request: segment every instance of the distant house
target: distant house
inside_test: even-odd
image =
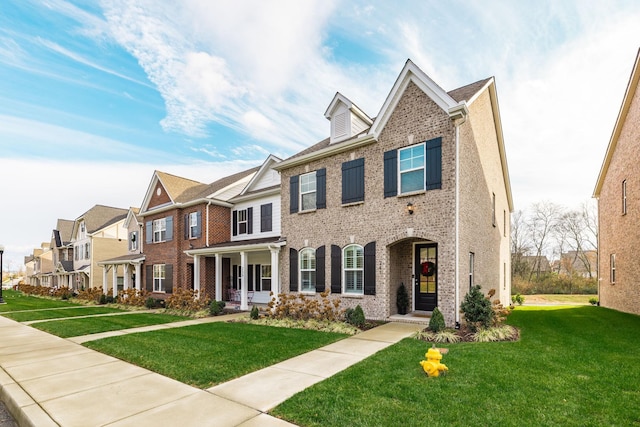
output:
[[[597,277],[597,251],[593,250],[588,251],[569,251],[561,255],[559,272],[562,274],[573,275],[577,275],[586,278]]]
[[[405,283],[410,293],[410,310],[418,313],[429,312],[438,307],[451,327],[460,321],[460,303],[472,285],[479,284],[485,293],[493,288],[504,305],[510,302],[510,214],[513,208],[495,81],[489,78],[446,92],[412,62],[407,61],[376,117],[370,116],[340,92],[336,94],[324,114],[330,123],[329,137],[274,166],[280,172],[282,181],[282,237],[287,243],[281,254],[281,272],[283,291],[303,294],[312,298],[324,291],[331,291],[331,298],[339,297],[345,307],[362,306],[367,318],[386,319],[397,312],[396,297],[399,286]]]
[[[601,305],[607,307],[626,312],[640,314],[640,259],[637,255],[637,251],[640,246],[640,167],[638,161],[640,154],[640,92],[637,87],[640,77],[640,50],[634,64],[624,97],[613,130],[595,188],[593,196],[597,198],[599,227],[598,243],[599,253],[598,269],[599,299]]]
[[[41,286],[50,287],[52,283],[53,269],[53,251],[51,250],[49,242],[42,242],[41,247],[33,250],[32,258],[33,258],[33,274],[28,278],[29,284],[36,286]]]
[[[72,287],[73,283],[72,276],[74,268],[73,263],[73,245],[71,245],[71,240],[74,222],[73,220],[58,219],[56,226],[52,233],[51,242],[50,247],[52,251],[52,257],[54,269],[53,274],[52,286],[57,287]]]

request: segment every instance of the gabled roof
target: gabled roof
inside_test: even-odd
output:
[[[370,125],[373,121],[368,115],[350,100],[339,92],[336,92],[333,99],[324,114],[327,119],[331,118],[336,108],[340,103],[345,104],[346,107],[364,121]]]
[[[280,187],[276,185],[263,188],[256,189],[257,184],[264,178],[268,171],[272,169],[274,165],[279,163],[283,160],[273,155],[269,155],[267,158],[252,177],[251,179],[242,190],[234,199],[240,197],[252,194],[266,190],[272,190]]]
[[[126,219],[124,225],[125,228],[128,228],[132,221],[134,221],[139,224],[143,223],[142,222],[142,221],[138,215],[140,211],[140,209],[136,207],[130,207],[128,211]]]
[[[206,184],[196,181],[174,175],[159,171],[155,172],[162,185],[171,199],[175,203],[182,203],[185,201],[191,200],[194,194],[196,194],[204,188]]]
[[[613,129],[602,166],[594,190],[593,197],[598,198],[602,189],[607,172],[621,132],[637,89],[640,78],[640,50],[639,48],[634,64],[620,110]]]
[[[77,230],[80,222],[84,221],[87,233],[92,234],[125,218],[129,210],[101,205],[96,205],[81,215],[75,220],[72,232],[72,235],[76,235]]]
[[[74,221],[72,220],[58,219],[57,222],[56,229],[53,230],[53,236],[55,243],[56,247],[60,248],[66,245],[71,241],[74,223]]]

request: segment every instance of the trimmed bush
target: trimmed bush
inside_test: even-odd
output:
[[[488,328],[491,324],[493,316],[492,304],[490,300],[485,297],[480,290],[480,286],[475,284],[465,296],[460,308],[464,314],[464,317],[472,331],[475,331],[481,328]]]
[[[432,313],[432,315],[429,324],[429,329],[434,332],[437,333],[445,329],[445,322],[444,317],[440,310],[436,306]]]
[[[259,310],[257,306],[253,306],[253,307],[250,313],[250,318],[253,320],[257,320],[259,317]]]
[[[364,326],[365,322],[365,317],[362,309],[360,305],[358,305],[353,309],[350,308],[346,310],[345,315],[346,322],[354,326],[359,327]]]
[[[225,303],[224,301],[215,301],[215,300],[210,303],[209,310],[210,314],[214,316],[218,316],[218,315],[222,314],[226,304]]]

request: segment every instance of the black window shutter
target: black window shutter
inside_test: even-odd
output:
[[[364,158],[360,158],[342,164],[342,203],[344,204],[364,201]]]
[[[166,293],[172,293],[173,289],[173,265],[171,264],[166,264],[165,267],[165,275],[164,288]]]
[[[145,280],[145,287],[148,292],[153,292],[153,266],[151,265],[147,265],[145,271],[146,275]]]
[[[247,271],[248,277],[248,291],[253,291],[254,289],[254,265],[250,264],[248,266],[248,273]]]
[[[325,291],[325,246],[322,246],[316,249],[316,292],[320,292],[320,293]]]
[[[267,232],[272,231],[272,203],[261,205],[261,232]]]
[[[255,265],[255,269],[254,273],[255,279],[255,289],[256,291],[261,290],[261,266],[262,265],[259,264]]]
[[[196,214],[197,219],[196,222],[195,237],[201,237],[202,225],[202,215],[200,211],[199,210]]]
[[[290,279],[290,292],[298,292],[298,251],[290,247],[289,259],[289,263],[290,263],[289,267]]]
[[[145,239],[146,243],[152,243],[153,241],[153,232],[152,221],[147,221],[146,224],[146,234]],[[77,258],[77,250],[76,252],[76,260]]]
[[[426,169],[425,173],[426,177],[426,190],[437,189],[441,189],[442,159],[441,149],[442,143],[442,137],[436,138],[426,142],[426,156],[425,165]]]
[[[298,201],[299,203],[299,175],[294,176],[290,177],[290,213],[297,213],[299,210]]]
[[[173,216],[170,216],[166,217],[166,241],[171,241],[173,238]]]
[[[376,295],[376,245],[375,241],[367,244],[364,248],[364,295]]]
[[[397,195],[397,167],[398,169],[397,160],[397,150],[392,150],[384,153],[384,197],[392,197]]]
[[[326,208],[326,168],[323,168],[316,171],[316,205],[316,209],[322,209]]]
[[[186,214],[184,216],[184,238],[185,240],[189,238],[189,230],[190,226],[189,221],[189,216],[190,215]]]
[[[238,211],[234,210],[232,214],[232,235],[235,236],[237,235],[238,231],[238,227],[237,223],[238,217]]]
[[[341,266],[342,256],[342,251],[340,247],[336,245],[331,245],[331,293],[336,294],[340,294],[342,289],[341,287],[342,265]]]
[[[253,207],[249,207],[248,209],[247,207],[247,234],[252,234],[253,232]]]

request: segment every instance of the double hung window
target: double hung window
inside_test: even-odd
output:
[[[400,194],[408,193],[425,190],[425,144],[418,144],[413,146],[399,150],[399,163],[400,185]]]
[[[165,272],[165,264],[154,264],[153,267],[153,292],[164,292]]]
[[[344,278],[343,282],[345,287],[344,292],[350,294],[364,294],[364,254],[363,247],[359,245],[349,245],[343,249],[343,272]]]
[[[162,219],[157,219],[153,221],[153,242],[162,242],[166,240],[166,218],[160,218]]]
[[[300,176],[300,205],[303,211],[316,209],[316,193],[317,189],[316,182],[316,172],[305,174]]]
[[[306,248],[300,251],[300,270],[301,286],[300,290],[303,292],[315,292],[316,288],[316,263],[315,250],[312,248]]]

